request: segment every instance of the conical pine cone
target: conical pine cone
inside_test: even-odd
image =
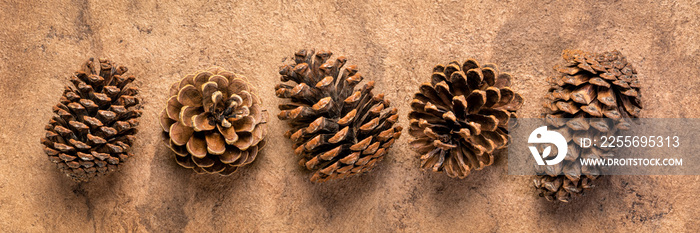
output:
[[[572,196],[594,187],[593,182],[600,174],[599,168],[594,166],[582,166],[578,158],[591,159],[612,157],[614,152],[608,149],[595,147],[585,148],[580,147],[578,138],[598,138],[602,135],[612,135],[619,130],[626,130],[631,127],[628,118],[637,118],[642,108],[640,90],[641,85],[638,80],[636,71],[619,51],[599,53],[589,53],[576,50],[565,50],[562,55],[564,63],[554,67],[557,74],[549,79],[551,87],[545,98],[544,105],[547,111],[545,118],[548,125],[569,139],[567,154],[564,161],[556,165],[546,166],[534,180],[535,186],[541,196],[549,200],[570,201]]]
[[[50,161],[55,162],[60,170],[76,182],[84,182],[95,176],[102,175],[115,170],[133,154],[128,152],[135,138],[133,135],[137,132],[138,119],[141,115],[139,100],[136,96],[139,90],[132,85],[127,85],[134,80],[134,76],[123,76],[127,71],[126,67],[113,65],[109,60],[103,59],[95,60],[91,58],[69,79],[74,86],[67,86],[59,102],[53,109],[56,114],[45,128],[46,136],[40,140]]]
[[[373,95],[374,82],[370,81],[361,88],[354,89],[363,79],[354,65],[344,66],[346,58],[341,56],[329,61],[332,53],[328,51],[317,52],[302,50],[295,54],[294,63],[280,66],[281,82],[294,81],[296,85],[278,84],[275,88],[277,97],[290,99],[291,103],[278,105],[281,110],[278,116],[280,120],[289,120],[290,130],[284,135],[293,141],[295,154],[301,157],[299,164],[314,172],[311,178],[312,182],[322,182],[333,179],[343,178],[370,170],[386,155],[387,151],[400,136],[402,127],[393,125],[398,121],[397,108],[389,108],[390,102],[384,99],[384,94]]]
[[[500,73],[496,65],[492,64],[479,65],[477,61],[470,59],[461,64],[454,60],[446,66],[440,64],[434,67],[431,82],[421,84],[419,92],[415,94],[411,104],[412,110],[409,114],[410,124],[409,133],[415,138],[410,143],[419,154],[421,162],[421,168],[438,172],[444,172],[450,177],[464,178],[473,170],[479,170],[486,166],[491,165],[494,161],[493,151],[506,146],[509,142],[508,131],[508,122],[517,118],[516,111],[522,107],[523,97],[510,88],[511,76],[506,73]]]
[[[267,111],[263,109],[261,101],[252,89],[251,85],[246,78],[218,67],[213,67],[207,70],[188,75],[173,84],[170,89],[170,95],[165,108],[161,113],[161,125],[168,140],[167,144],[176,154],[176,162],[186,168],[192,168],[198,173],[217,173],[223,175],[230,175],[239,168],[253,162],[264,144],[263,140],[267,133]]]

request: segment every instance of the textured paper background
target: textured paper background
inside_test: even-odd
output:
[[[273,86],[278,80],[277,68],[283,59],[302,47],[328,49],[345,56],[399,108],[401,125],[407,126],[408,102],[420,83],[428,80],[433,65],[473,57],[482,62],[493,62],[514,75],[514,87],[527,99],[519,115],[534,118],[541,112],[540,100],[546,91],[545,76],[552,74],[551,66],[560,60],[561,49],[578,48],[594,51],[620,49],[637,68],[642,82],[646,117],[700,117],[699,107],[700,3],[693,1],[589,1],[578,3],[545,2],[536,0],[487,2],[437,1],[334,1],[330,2],[254,1],[220,2],[187,0],[171,3],[144,1],[0,1],[0,185],[0,230],[13,232],[172,231],[290,231],[294,232],[325,231],[474,231],[478,232],[545,231],[700,231],[699,176],[616,176],[596,182],[599,187],[568,204],[552,204],[534,195],[530,177],[507,175],[505,159],[499,159],[495,165],[461,180],[419,171],[415,154],[407,148],[408,133],[400,139],[377,170],[359,177],[318,185],[310,184],[307,172],[297,166],[290,144],[282,135],[287,125],[274,118],[270,121],[269,145],[253,165],[232,176],[197,175],[176,165],[169,150],[161,143],[157,115],[164,104],[169,84],[187,73],[213,65],[224,66],[253,79],[273,117],[277,112]],[[69,76],[89,56],[106,57],[129,67],[142,91],[144,111],[133,158],[117,174],[85,184],[75,184],[59,173],[44,154],[38,141]]]

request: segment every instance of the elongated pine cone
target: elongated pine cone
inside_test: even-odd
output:
[[[354,65],[344,66],[346,58],[342,56],[330,61],[332,53],[328,51],[317,52],[302,50],[295,54],[294,63],[280,66],[281,82],[294,81],[296,85],[278,84],[274,87],[279,98],[288,98],[292,102],[278,105],[281,111],[277,117],[282,120],[289,120],[290,130],[284,135],[293,141],[295,154],[301,157],[299,164],[314,172],[311,178],[311,182],[323,182],[328,180],[343,178],[370,170],[386,156],[387,151],[400,136],[402,127],[394,126],[398,119],[397,108],[389,108],[390,104],[383,94],[373,95],[374,81],[367,82],[362,88],[354,89],[363,79]]]
[[[213,67],[207,70],[188,75],[173,84],[170,89],[170,95],[165,108],[161,113],[161,125],[165,133],[168,147],[176,153],[176,162],[186,168],[191,168],[198,173],[217,173],[223,175],[230,175],[240,167],[253,163],[264,144],[263,140],[267,133],[267,111],[263,109],[261,101],[252,89],[251,85],[245,77],[225,70],[220,67]]]
[[[582,166],[578,158],[587,159],[607,158],[613,156],[613,151],[608,148],[591,147],[582,149],[579,138],[598,138],[603,135],[613,135],[620,130],[628,130],[631,126],[629,118],[637,118],[642,108],[640,90],[641,86],[634,68],[619,51],[596,53],[590,53],[577,50],[564,50],[562,56],[565,62],[554,67],[557,74],[549,79],[550,88],[545,98],[544,106],[546,110],[545,119],[551,129],[560,132],[565,138],[569,139],[567,153],[564,161],[556,165],[548,166],[540,166],[539,175],[533,180],[539,195],[549,200],[556,200],[564,202],[570,201],[572,196],[594,187],[593,182],[600,174],[599,168],[594,166]]]
[[[41,140],[49,160],[55,163],[61,171],[76,182],[84,182],[95,176],[106,174],[115,170],[132,155],[129,150],[133,143],[137,132],[138,119],[141,115],[139,100],[136,96],[138,92],[137,88],[130,84],[136,77],[123,75],[128,69],[123,66],[118,66],[105,59],[95,60],[91,58],[69,79],[74,86],[66,86],[62,96],[57,105],[52,108],[55,114],[45,129],[47,134]]]
[[[508,122],[517,118],[516,111],[520,109],[523,103],[523,97],[511,89],[511,76],[507,73],[500,73],[496,65],[492,64],[487,64],[480,66],[476,60],[468,59],[462,64],[456,61],[450,62],[447,66],[441,65],[434,66],[431,82],[421,84],[411,103],[412,110],[409,114],[410,126],[409,133],[415,138],[409,143],[419,154],[422,169],[445,173],[450,177],[464,178],[473,170],[479,170],[494,163],[493,151],[506,146],[509,142],[508,129]]]

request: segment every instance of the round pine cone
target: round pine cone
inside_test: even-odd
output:
[[[455,60],[446,65],[438,65],[434,67],[431,82],[421,84],[419,92],[415,94],[411,106],[412,110],[409,114],[410,124],[409,132],[414,138],[410,143],[419,154],[421,162],[421,168],[431,170],[435,172],[444,172],[450,177],[464,178],[474,169],[479,170],[486,166],[491,165],[494,161],[493,151],[506,146],[509,141],[508,132],[508,122],[513,118],[517,118],[516,112],[523,104],[523,97],[510,88],[511,76],[507,73],[500,73],[496,65],[492,64],[479,65],[477,61],[470,59],[461,64]]]
[[[620,130],[626,130],[630,128],[629,118],[637,118],[642,108],[640,90],[641,86],[634,68],[619,51],[596,53],[590,53],[577,50],[564,50],[562,56],[565,63],[554,66],[557,74],[549,79],[551,86],[545,98],[544,106],[546,110],[545,118],[548,125],[569,139],[582,138],[598,138],[602,135],[611,135]],[[594,187],[593,182],[600,174],[599,168],[594,166],[580,166],[579,158],[594,159],[612,157],[614,153],[608,148],[601,148],[595,147],[583,148],[577,144],[580,140],[569,140],[567,154],[563,162],[552,166],[540,167],[539,175],[533,180],[539,195],[549,200],[556,200],[564,202],[570,201],[573,194],[579,194],[586,190]]]
[[[139,100],[136,96],[139,90],[135,87],[128,84],[135,80],[134,76],[123,76],[127,71],[127,67],[114,65],[111,61],[104,59],[95,60],[91,58],[69,79],[74,86],[66,86],[65,90],[57,105],[52,109],[56,114],[45,128],[46,136],[40,140],[50,161],[55,162],[60,170],[76,182],[84,182],[95,176],[102,175],[115,170],[133,154],[128,152],[134,140],[134,135],[137,131],[136,127],[139,123],[138,119],[141,115]]]
[[[281,111],[277,117],[282,120],[289,120],[290,130],[284,135],[293,141],[295,154],[301,157],[299,164],[314,172],[310,180],[314,182],[322,182],[358,174],[372,169],[386,156],[387,151],[400,136],[402,127],[393,125],[398,121],[397,108],[389,108],[390,104],[383,94],[373,95],[374,82],[370,81],[361,88],[354,89],[363,79],[354,65],[344,66],[346,58],[341,56],[329,61],[332,53],[328,51],[317,52],[302,50],[295,54],[293,63],[280,66],[281,82],[294,81],[294,86],[282,83],[275,85],[276,95],[280,98],[288,98],[292,102],[278,105]]]
[[[253,162],[264,144],[263,140],[267,133],[267,111],[263,109],[261,101],[252,89],[251,85],[245,77],[238,75],[219,67],[213,67],[207,70],[188,75],[173,84],[170,89],[170,97],[160,117],[162,127],[168,140],[167,144],[176,154],[176,162],[186,168],[192,168],[198,173],[217,173],[223,175],[230,175],[239,168]]]

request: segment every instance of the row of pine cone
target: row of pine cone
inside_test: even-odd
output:
[[[362,82],[364,78],[355,65],[348,65],[345,56],[334,56],[328,51],[299,50],[280,67],[281,82],[275,86],[275,96],[288,100],[279,105],[278,119],[288,122],[289,129],[284,135],[293,142],[292,151],[299,160],[299,165],[312,172],[311,181],[320,182],[356,175],[370,170],[378,165],[401,135],[402,127],[398,125],[398,111],[383,94],[374,94],[375,81]],[[480,170],[494,163],[497,150],[507,147],[510,139],[508,133],[509,122],[517,121],[517,112],[523,105],[523,97],[511,87],[512,76],[499,70],[495,64],[481,64],[472,58],[463,62],[453,61],[435,66],[429,79],[419,86],[410,104],[408,131],[413,138],[409,145],[417,152],[421,169],[445,173],[448,177],[464,178],[474,170]],[[199,173],[214,173],[228,175],[253,162],[266,142],[268,115],[255,89],[247,78],[219,67],[211,67],[185,76],[171,85],[168,99],[160,114],[164,143],[173,151],[176,163]],[[55,114],[46,127],[46,135],[40,140],[50,160],[71,179],[80,182],[114,171],[133,155],[129,151],[134,142],[142,112],[137,88],[132,83],[136,77],[126,74],[128,69],[105,59],[96,60],[91,58],[69,78],[73,86],[67,86],[54,110]],[[630,128],[626,119],[638,117],[641,109],[639,85],[635,70],[618,51],[599,53],[565,50],[563,54],[563,62],[555,67],[556,74],[548,79],[551,86],[545,98],[547,125],[572,134],[579,131],[584,118],[604,118],[610,121],[590,122],[590,126],[605,132]],[[595,167],[583,168],[573,162],[580,156],[592,154],[601,157],[612,155],[606,151],[585,151],[573,142],[568,143],[574,152],[555,168],[544,171],[533,180],[540,196],[550,200],[569,201],[572,196],[592,187],[598,173]]]

